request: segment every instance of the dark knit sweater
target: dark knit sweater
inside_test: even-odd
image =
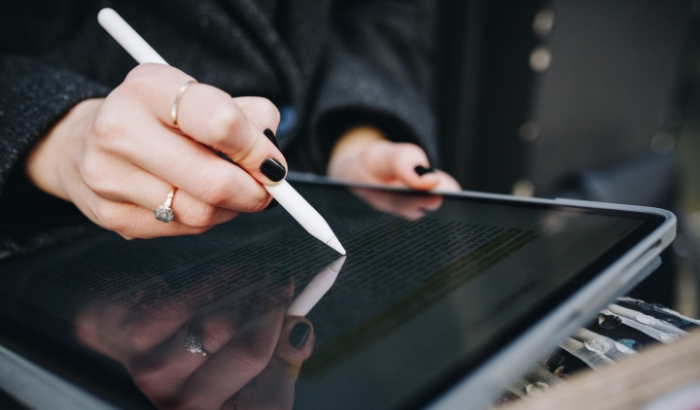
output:
[[[280,143],[293,169],[324,173],[330,149],[335,139],[346,127],[359,123],[379,126],[391,139],[416,142],[424,147],[433,161],[437,159],[433,120],[427,103],[430,84],[430,42],[428,18],[434,14],[424,8],[432,2],[419,1],[243,0],[64,0],[60,1],[29,0],[13,3],[11,8],[0,14],[0,208],[0,234],[30,230],[26,224],[37,219],[26,214],[32,205],[45,210],[59,205],[33,191],[23,177],[21,166],[23,157],[33,144],[75,104],[87,98],[104,96],[122,81],[135,62],[97,23],[96,14],[103,7],[113,7],[170,63],[205,83],[212,84],[234,95],[255,95],[269,98],[284,111],[289,131],[279,135]],[[16,243],[5,239],[3,248],[16,252]]]

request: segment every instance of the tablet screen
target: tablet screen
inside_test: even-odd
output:
[[[304,409],[411,408],[426,404],[517,336],[664,222],[662,215],[459,196],[447,196],[298,182],[293,185],[325,217],[348,252],[345,259],[307,233],[281,208],[238,217],[199,236],[126,241],[112,233],[100,232],[62,246],[0,263],[0,314],[6,329],[1,338],[29,357],[107,401],[132,408],[165,407],[188,402],[255,407],[255,400],[282,401],[284,407]],[[269,374],[276,358],[268,347],[280,334],[279,312],[305,304],[300,309],[313,326],[311,354],[304,360],[300,373],[292,378]],[[223,327],[216,332],[205,329],[213,323]],[[321,283],[321,294],[307,290]],[[217,334],[220,340],[205,340]]]

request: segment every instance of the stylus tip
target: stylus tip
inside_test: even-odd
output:
[[[342,255],[332,263],[329,266],[332,272],[339,273],[346,259],[346,255]]]
[[[345,250],[335,235],[325,243],[328,245],[328,246],[335,250],[342,255],[346,255],[346,251]]]

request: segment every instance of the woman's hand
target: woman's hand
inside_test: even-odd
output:
[[[328,169],[329,177],[340,180],[374,184],[407,187],[418,190],[441,192],[456,191],[461,189],[457,181],[450,175],[440,170],[435,170],[430,167],[427,156],[423,150],[415,144],[390,142],[375,128],[362,126],[350,129],[339,140],[334,147]],[[442,196],[437,194],[422,196],[409,195],[400,192],[378,191],[373,189],[353,188],[352,192],[378,211],[397,215],[408,220],[416,220],[422,218],[427,212],[441,208]]]
[[[431,168],[426,154],[419,146],[409,143],[397,143],[386,140],[380,131],[372,127],[360,126],[348,130],[339,140],[334,147],[328,167],[328,176],[340,180],[399,186],[404,186],[419,190],[456,191],[461,189],[457,181],[450,175],[442,171]]]
[[[267,129],[275,131],[279,121],[279,113],[274,105],[266,99],[250,97],[232,98],[221,90],[199,83],[192,84],[181,96],[176,108],[177,126],[172,123],[171,110],[181,86],[191,80],[190,76],[172,67],[156,64],[143,64],[131,71],[123,83],[104,99],[87,100],[74,107],[29,154],[26,165],[28,176],[39,188],[53,195],[72,202],[95,223],[129,238],[139,238],[200,233],[220,223],[230,220],[240,212],[255,212],[265,208],[272,199],[261,184],[273,185],[285,176],[287,167],[284,156],[262,132]],[[153,211],[165,202],[172,189],[176,191],[171,206],[174,216],[173,222],[163,223],[155,218]],[[219,151],[231,159],[235,165],[216,156]]]
[[[206,276],[193,286],[198,292],[190,292],[190,288],[171,288],[166,281],[135,293],[126,308],[105,299],[88,304],[79,311],[76,318],[76,338],[89,348],[122,364],[131,376],[135,385],[157,408],[170,409],[186,408],[225,409],[292,409],[294,397],[294,386],[303,363],[312,353],[315,336],[312,323],[306,318],[286,315],[294,289],[293,281],[285,285],[261,272],[253,291],[249,285],[245,291],[232,292],[222,289],[218,280],[206,280]],[[224,272],[215,273],[213,277],[231,279],[237,275],[246,275],[233,266],[228,266]],[[217,310],[208,310],[211,305],[219,306]],[[156,284],[153,277],[149,283]]]

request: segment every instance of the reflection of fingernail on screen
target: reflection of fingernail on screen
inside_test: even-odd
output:
[[[289,340],[290,344],[294,347],[298,349],[303,347],[310,333],[311,328],[308,324],[303,322],[299,322],[293,327],[290,333]]]

